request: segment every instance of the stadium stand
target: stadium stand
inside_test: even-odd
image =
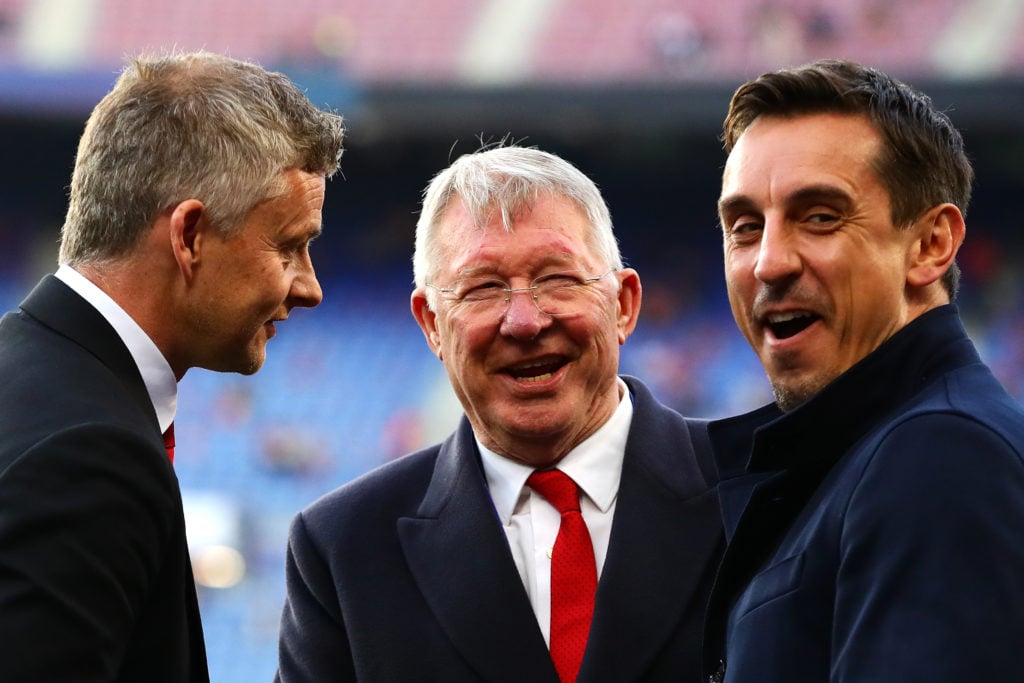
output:
[[[282,69],[364,84],[387,83],[416,88],[501,83],[512,87],[566,83],[595,87],[628,134],[607,135],[600,117],[575,136],[558,137],[538,118],[536,130],[521,125],[513,132],[574,161],[596,178],[610,203],[625,254],[644,279],[644,308],[638,330],[623,349],[622,371],[645,378],[660,397],[688,414],[710,417],[734,413],[770,400],[761,368],[732,323],[723,294],[713,204],[722,160],[714,128],[724,113],[716,99],[708,123],[682,117],[672,133],[651,135],[620,88],[642,82],[690,96],[689,84],[709,81],[722,90],[761,70],[820,56],[845,56],[932,79],[968,71],[974,79],[1024,73],[1024,48],[1005,36],[1024,27],[1024,4],[982,0],[744,0],[739,2],[695,0],[288,0],[0,0],[0,134],[6,146],[0,170],[0,305],[10,311],[39,274],[51,269],[73,147],[84,120],[77,82],[99,72],[98,88],[106,88],[127,53],[171,47],[215,49]],[[271,343],[266,366],[253,378],[192,371],[180,383],[177,470],[195,519],[197,560],[207,544],[230,543],[240,552],[246,572],[231,586],[202,588],[201,601],[214,682],[270,680],[275,666],[287,524],[296,511],[326,492],[382,462],[444,437],[459,413],[440,364],[429,352],[408,311],[411,237],[419,190],[452,154],[453,138],[421,130],[375,129],[374,118],[351,114],[351,143],[343,161],[344,181],[331,182],[325,213],[326,231],[312,251],[327,297],[320,309],[297,312]],[[967,137],[978,167],[979,184],[963,257],[965,318],[983,354],[1014,395],[1024,399],[1024,297],[1020,279],[1021,236],[1013,198],[1023,190],[1019,169],[1024,129],[1015,119],[1022,88],[1003,85],[987,92],[984,111],[961,99],[952,114],[970,114]],[[58,85],[36,100],[24,91]],[[402,104],[418,117],[421,99]]]

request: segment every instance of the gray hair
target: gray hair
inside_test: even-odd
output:
[[[93,110],[80,140],[70,190],[70,201],[62,233],[60,262],[72,264],[114,259],[132,250],[161,211],[190,197],[203,202],[213,227],[228,238],[240,229],[245,217],[257,204],[282,192],[281,174],[289,168],[332,176],[338,169],[344,134],[342,116],[317,109],[285,75],[207,51],[131,59],[112,89]]]
[[[477,228],[487,224],[495,211],[500,213],[505,230],[512,231],[515,219],[532,208],[541,196],[561,196],[573,201],[586,216],[592,229],[588,236],[588,244],[608,268],[622,269],[623,264],[608,208],[594,182],[576,167],[556,155],[536,149],[511,145],[485,148],[473,153],[463,155],[433,178],[425,190],[421,213],[416,228],[415,251],[413,258],[414,280],[417,287],[425,286],[436,274],[443,257],[437,233],[441,218],[454,199],[459,198]],[[434,309],[433,289],[428,289],[428,301]]]

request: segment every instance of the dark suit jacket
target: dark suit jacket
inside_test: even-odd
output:
[[[392,462],[322,498],[297,516],[291,528],[287,565],[288,596],[282,620],[279,679],[283,681],[464,682],[557,683],[557,675],[489,495],[470,426],[464,417],[459,429],[442,444]],[[640,382],[627,377],[635,408],[628,439],[608,553],[597,592],[591,631],[579,681],[697,681],[700,673],[699,643],[706,597],[723,538],[714,483],[715,475],[707,447],[695,451],[685,419],[657,402]]]
[[[22,304],[20,312],[7,314],[0,322],[0,679],[6,682],[75,681],[200,681],[208,679],[202,633],[186,543],[182,504],[177,481],[165,452],[151,401],[130,353],[100,313],[53,276],[44,278]]]
[[[1024,682],[1024,412],[983,365],[951,306],[943,306],[914,321],[808,402],[782,417],[773,407],[710,427],[722,468],[721,495],[729,544],[714,591],[709,618],[707,669],[714,673],[724,655],[724,680],[733,683],[952,683]]]

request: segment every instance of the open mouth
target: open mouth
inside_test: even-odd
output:
[[[509,368],[506,372],[515,379],[522,382],[540,382],[551,378],[559,369],[565,365],[565,361],[543,361],[539,362],[529,363]]]
[[[782,340],[790,338],[801,332],[817,321],[821,317],[814,314],[805,312],[794,312],[773,315],[768,318],[767,325],[775,338]]]

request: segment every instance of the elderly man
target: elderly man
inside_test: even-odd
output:
[[[443,443],[394,461],[331,493],[298,515],[292,526],[287,566],[288,594],[282,621],[279,672],[280,681],[532,681],[697,681],[699,676],[699,642],[706,599],[722,539],[710,452],[690,439],[702,430],[656,401],[640,381],[617,376],[619,349],[635,327],[642,299],[638,272],[623,266],[606,206],[593,182],[565,160],[533,148],[497,147],[461,157],[428,185],[417,230],[411,309],[432,351],[443,363],[466,415],[456,431]]]

